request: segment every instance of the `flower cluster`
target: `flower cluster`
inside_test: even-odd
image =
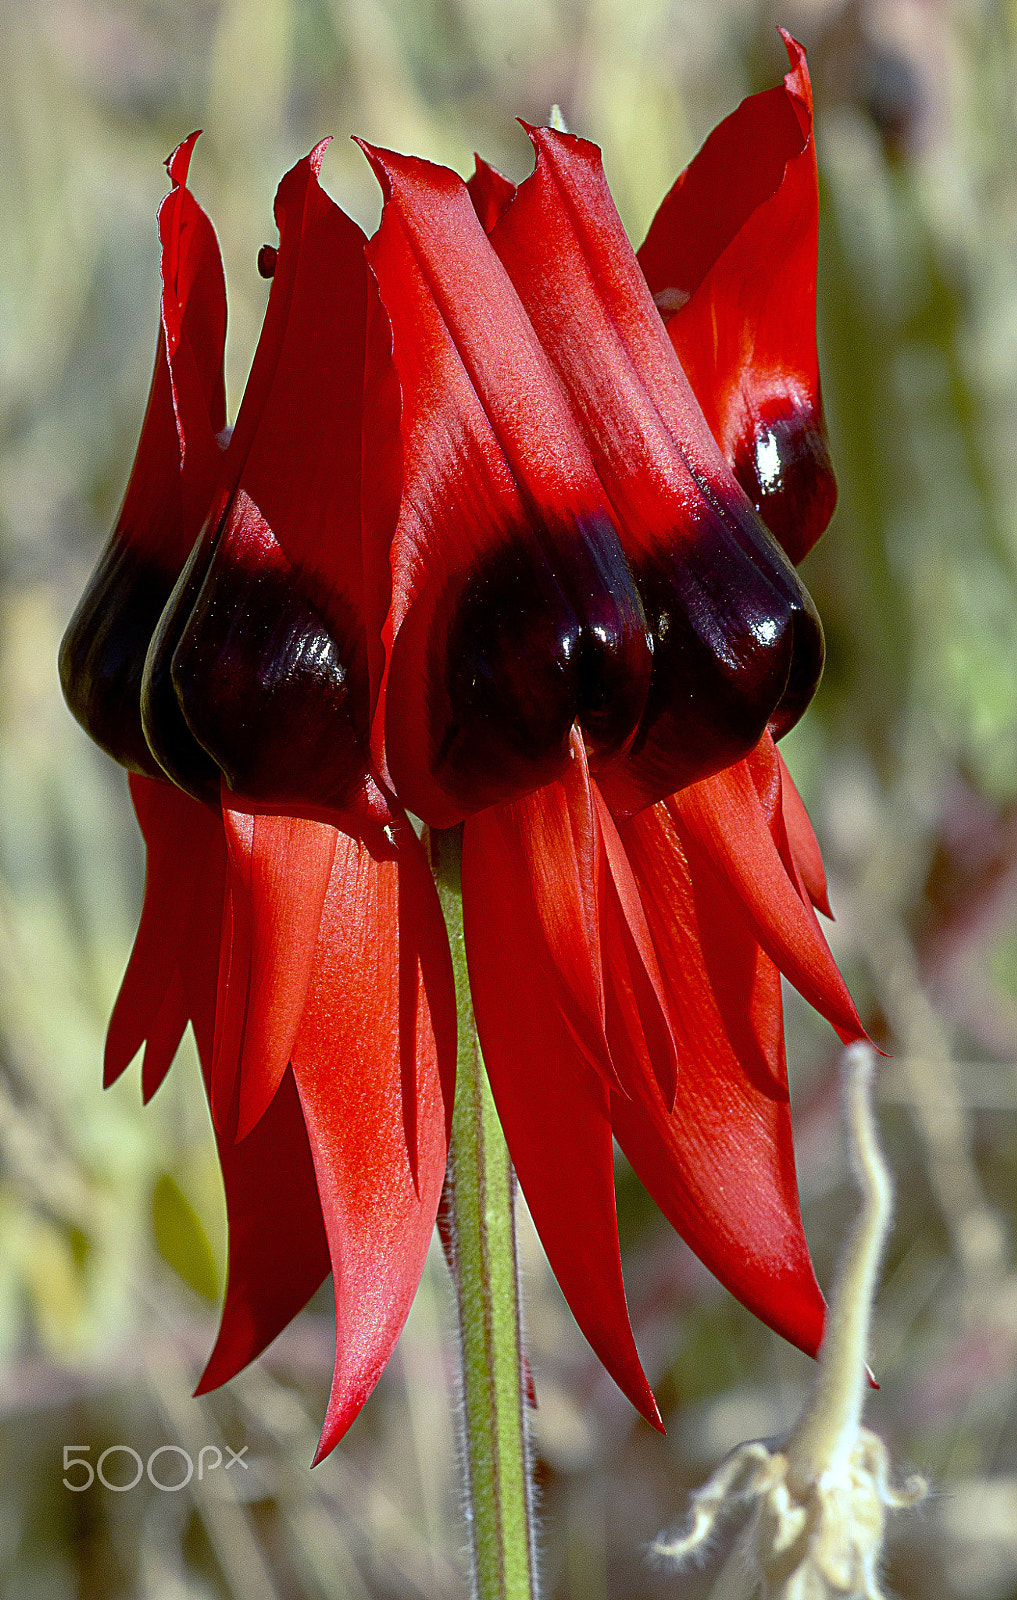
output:
[[[369,241],[320,188],[321,145],[284,177],[275,202],[280,241],[259,263],[272,282],[263,330],[235,427],[227,431],[223,380],[226,292],[214,230],[186,186],[194,135],[167,162],[173,188],[160,209],[163,291],[155,375],[135,464],[117,526],[62,646],[67,701],[90,734],[125,767],[148,854],[144,912],[106,1041],[107,1083],[144,1047],[143,1094],[155,1093],[189,1021],[197,1041],[227,1193],[230,1265],[221,1330],[201,1386],[220,1384],[266,1347],[332,1270],[338,1311],[335,1377],[320,1450],[332,1448],[372,1390],[398,1336],[423,1265],[445,1173],[457,1041],[452,963],[418,818],[431,829],[461,828],[463,912],[474,1009],[488,1076],[524,1193],[554,1272],[589,1342],[640,1412],[660,1422],[630,1331],[619,1258],[612,1161],[613,1139],[691,1248],[747,1306],[804,1349],[817,1349],[824,1313],[801,1228],[792,1151],[779,983],[782,971],[848,1041],[862,1030],[814,915],[827,904],[816,840],[774,744],[809,704],[823,666],[822,628],[793,567],[829,521],[835,493],[824,442],[815,343],[816,175],[805,52],[786,35],[790,72],[723,122],[666,198],[638,257],[625,238],[594,144],[551,128],[529,128],[537,166],[518,189],[480,160],[469,183],[431,163],[364,146],[385,195],[381,226]]]

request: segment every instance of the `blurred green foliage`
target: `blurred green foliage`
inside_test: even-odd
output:
[[[1017,1289],[1010,1253],[1017,1208],[1017,449],[1017,8],[988,0],[798,0],[779,12],[751,0],[249,0],[34,0],[0,8],[0,453],[0,1454],[5,1486],[0,1589],[24,1597],[451,1597],[464,1592],[448,1393],[452,1360],[443,1266],[429,1269],[395,1362],[341,1451],[308,1474],[331,1367],[330,1309],[323,1293],[263,1361],[218,1396],[187,1398],[211,1344],[224,1263],[222,1200],[196,1063],[188,1052],[144,1114],[134,1076],[101,1094],[102,1034],[139,910],[142,857],[123,783],[72,724],[57,693],[55,648],[123,494],[150,377],[159,290],[154,212],[165,187],[161,160],[192,127],[205,126],[191,180],[220,231],[230,289],[229,392],[235,412],[266,300],[255,266],[279,175],[328,131],[336,134],[322,173],[334,197],[370,228],[378,194],[349,132],[470,170],[474,147],[518,178],[529,156],[516,116],[542,121],[556,101],[570,126],[600,141],[619,207],[636,241],[673,178],[717,119],[784,69],[774,23],[786,23],[810,49],[822,176],[821,323],[826,398],[842,497],[835,522],[804,570],[828,628],[829,668],[818,701],[788,751],[820,830],[833,881],[835,947],[874,1033],[894,1051],[882,1077],[883,1128],[900,1195],[872,1359],[883,1387],[870,1409],[899,1461],[927,1472],[939,1494],[924,1516],[900,1525],[889,1577],[903,1597],[1004,1600],[1017,1594]],[[548,1597],[593,1600],[704,1593],[709,1575],[655,1572],[641,1550],[730,1445],[784,1426],[808,1377],[808,1363],[767,1334],[708,1279],[621,1170],[618,1196],[633,1320],[670,1429],[665,1443],[632,1416],[577,1336],[534,1242],[528,1238],[529,1346],[541,1404],[535,1418]],[[828,1280],[854,1199],[839,1149],[832,1035],[792,1002],[789,1029],[805,1217],[822,1280]],[[247,1468],[193,1480],[182,1493],[65,1489],[63,1447],[85,1442],[94,1463],[108,1447],[249,1447]]]

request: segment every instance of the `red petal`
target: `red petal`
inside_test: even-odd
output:
[[[147,1100],[156,1091],[171,1063],[189,1016],[179,987],[181,962],[185,959],[196,928],[208,921],[218,933],[222,912],[222,879],[224,856],[221,822],[217,815],[163,781],[131,775],[131,796],[146,845],[146,880],[142,914],[132,953],[111,1017],[106,1039],[104,1081],[106,1087],[117,1079],[147,1040],[142,1086]]]
[[[476,154],[475,159],[475,172],[467,182],[471,200],[486,233],[490,233],[516,194],[516,185]]]
[[[823,1306],[802,1229],[795,1174],[784,1056],[779,975],[741,923],[730,918],[724,900],[694,889],[688,861],[672,818],[660,805],[623,825],[622,834],[642,895],[668,993],[672,1021],[680,1033],[678,1086],[673,1114],[648,1077],[646,1095],[627,1100],[614,1095],[610,1114],[619,1143],[651,1195],[700,1258],[744,1305],[793,1342],[814,1354],[822,1334]],[[723,992],[718,992],[711,975],[719,966],[725,971]]]
[[[863,1027],[810,906],[804,904],[776,846],[748,763],[743,762],[674,796],[668,804],[680,826],[694,874],[716,875],[728,888],[738,908],[773,961],[802,995],[828,1019],[845,1043],[865,1037]]]
[[[521,858],[514,859],[486,813],[466,821],[463,844],[463,912],[474,1007],[487,1073],[516,1171],[553,1272],[584,1334],[611,1375],[641,1413],[659,1428],[660,1417],[635,1350],[625,1299],[618,1243],[608,1091],[603,1077],[593,1071],[563,1017],[558,980],[542,952],[547,949],[532,901],[516,892],[525,867]]]
[[[714,131],[662,203],[638,258],[667,324],[668,332],[713,432],[747,493],[793,560],[800,560],[826,527],[835,506],[836,488],[826,448],[816,345],[816,281],[818,190],[812,127],[812,97],[804,50],[781,29],[791,65],[782,86],[749,98]]]
[[[231,788],[248,799],[288,808],[312,806],[378,816],[366,775],[370,714],[361,541],[360,471],[367,303],[363,232],[326,196],[317,179],[321,146],[284,177],[275,200],[281,239],[265,322],[243,402],[225,459],[224,484],[232,503],[213,509],[193,591],[180,596],[179,613],[165,615],[148,667],[153,689],[168,675],[190,731],[222,770]],[[160,748],[160,728],[171,724],[154,698],[148,708],[150,741],[174,778],[173,750]]]
[[[205,1393],[230,1379],[265,1348],[305,1305],[329,1272],[329,1255],[306,1129],[291,1072],[286,1074],[267,1110],[250,1135],[239,1143],[217,1132],[216,1138],[226,1197],[229,1238],[227,1287],[218,1338],[195,1393]]]
[[[637,884],[615,824],[598,792],[594,789],[608,881],[601,896],[604,908],[603,927],[609,993],[616,988],[616,1004],[624,991],[624,1001],[615,1015],[626,1020],[620,1029],[609,1022],[608,1033],[613,1060],[628,1062],[623,1082],[634,1085],[645,1076],[642,1061],[648,1062],[667,1108],[674,1104],[678,1064],[665,986]],[[633,1071],[633,1062],[640,1062],[640,1070]]]
[[[538,164],[490,235],[574,407],[620,525],[623,549],[640,588],[656,644],[646,715],[630,751],[596,773],[613,812],[631,812],[742,756],[753,747],[793,680],[796,716],[803,688],[810,698],[821,657],[821,632],[807,596],[742,495],[711,434],[666,334],[606,186],[599,149],[585,141],[547,128],[530,130]]]
[[[242,1141],[265,1112],[285,1073],[304,1008],[336,849],[337,829],[327,823],[261,811],[232,809],[224,806],[223,818],[229,855],[229,881],[234,931],[239,917],[251,936],[236,940],[224,954],[228,976],[224,987],[222,1025],[217,1034],[213,1074],[213,1103],[218,1127]]]
[[[389,767],[402,801],[434,826],[450,826],[472,811],[535,789],[565,769],[569,734],[579,710],[578,645],[596,652],[610,638],[608,670],[617,670],[616,697],[636,704],[618,737],[627,742],[642,704],[650,666],[641,607],[630,583],[609,512],[573,417],[522,308],[478,221],[465,186],[452,172],[387,152],[367,151],[386,190],[385,215],[367,252],[392,329],[392,353],[402,392],[403,495],[391,548],[391,608],[383,634],[389,654],[385,732]],[[607,615],[600,632],[587,627],[590,597]]]
[[[312,1151],[335,1281],[337,1341],[334,1381],[317,1460],[331,1449],[352,1422],[376,1384],[404,1322],[423,1267],[444,1179],[454,1079],[455,1029],[451,966],[437,899],[423,850],[407,824],[400,824],[395,847],[381,830],[357,840],[339,832],[306,1006],[293,1049],[293,1068]]]
[[[825,872],[821,852],[806,809],[799,792],[783,759],[778,752],[782,785],[782,801],[783,817],[792,856],[812,904],[826,916],[832,918]]]
[[[363,585],[360,540],[360,489],[363,381],[367,306],[363,232],[325,193],[317,179],[326,140],[282,178],[274,205],[281,243],[262,333],[226,457],[227,470],[261,512],[287,562],[312,586],[315,600],[338,626],[348,626],[347,606],[361,618]]]

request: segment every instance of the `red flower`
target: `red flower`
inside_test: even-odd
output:
[[[727,134],[724,190],[738,199],[693,271],[670,243],[718,180],[710,144],[669,197],[644,249],[686,305],[665,327],[609,197],[595,146],[548,130],[531,130],[538,167],[518,190],[481,163],[470,185],[425,162],[369,151],[387,194],[382,225],[370,245],[318,186],[322,145],[283,179],[275,205],[281,238],[264,328],[233,436],[220,454],[225,296],[213,231],[184,186],[192,139],[169,162],[174,188],[162,207],[163,323],[151,401],[122,515],[61,652],[67,698],[89,731],[126,765],[149,856],[143,919],[107,1037],[107,1082],[144,1046],[143,1093],[158,1088],[189,1020],[196,1034],[226,1186],[231,1252],[223,1323],[202,1387],[223,1381],[266,1346],[333,1267],[337,1306],[337,1366],[320,1452],[332,1447],[370,1392],[398,1335],[422,1266],[445,1169],[455,1041],[451,970],[434,887],[404,806],[435,828],[463,823],[464,919],[480,1040],[513,1159],[553,1268],[585,1334],[634,1404],[660,1422],[628,1326],[614,1208],[613,1137],[675,1226],[735,1294],[785,1336],[814,1351],[823,1316],[797,1209],[778,974],[782,971],[850,1039],[861,1027],[813,914],[826,898],[816,841],[772,742],[804,711],[822,668],[822,633],[810,599],[733,475],[729,460],[788,551],[803,543],[798,507],[824,505],[813,311],[777,330],[758,322],[775,297],[814,294],[815,186],[801,53],[785,87],[740,108],[771,154],[743,168]],[[742,293],[743,268],[789,219],[803,232],[784,287]],[[689,355],[696,395],[678,360],[710,320],[719,328],[715,366]]]
[[[367,767],[368,690],[364,640],[359,495],[365,314],[363,236],[319,189],[320,147],[283,179],[276,204],[281,243],[268,311],[247,391],[218,475],[207,474],[188,502],[193,463],[214,449],[212,398],[220,393],[225,301],[215,234],[184,186],[192,139],[168,163],[175,188],[162,207],[163,318],[153,394],[122,516],[61,651],[73,706],[91,733],[93,702],[116,728],[145,721],[144,770],[174,777],[132,776],[130,786],[149,854],[143,917],[106,1040],[106,1082],[114,1081],[144,1044],[143,1090],[147,1099],[163,1080],[188,1020],[193,1026],[213,1114],[229,1217],[229,1273],[221,1330],[201,1387],[222,1383],[270,1343],[333,1269],[338,1305],[337,1369],[321,1449],[330,1449],[373,1389],[408,1312],[432,1232],[446,1164],[456,1044],[451,971],[439,905],[423,850],[402,812],[376,786]],[[216,348],[191,349],[201,312],[219,334]],[[101,687],[115,672],[131,686],[122,703],[107,704]],[[136,617],[130,604],[159,583],[159,602]],[[137,506],[162,506],[158,543]],[[84,659],[97,689],[80,693],[76,664]],[[126,566],[134,583],[110,582]]]
[[[766,727],[782,733],[803,711],[821,671],[822,638],[809,597],[745,498],[705,423],[608,195],[596,147],[565,134],[531,129],[538,166],[518,192],[480,162],[468,190],[454,174],[413,159],[370,150],[387,199],[384,217],[367,253],[388,318],[402,403],[403,493],[393,528],[373,546],[387,557],[386,679],[374,724],[374,751],[408,806],[434,826],[464,821],[463,896],[471,985],[485,1062],[520,1181],[554,1271],[588,1340],[637,1407],[657,1418],[628,1326],[614,1212],[612,1135],[679,1231],[722,1280],[773,1327],[814,1351],[823,1311],[800,1225],[791,1140],[779,979],[782,970],[849,1040],[862,1028],[814,917],[826,897],[814,838]],[[775,358],[766,369],[768,405],[793,404],[795,363],[815,362],[814,302],[806,352],[792,342],[783,385]],[[789,206],[783,183],[767,199],[735,168],[726,179],[751,210]],[[762,391],[746,340],[739,380],[750,399]],[[808,463],[799,451],[788,465],[798,493],[807,489]],[[797,445],[790,425],[776,446]]]

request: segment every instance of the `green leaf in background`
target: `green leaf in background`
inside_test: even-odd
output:
[[[213,1250],[198,1215],[171,1174],[163,1173],[154,1184],[152,1200],[153,1233],[158,1252],[183,1281],[205,1300],[216,1304],[219,1298],[219,1274]]]

